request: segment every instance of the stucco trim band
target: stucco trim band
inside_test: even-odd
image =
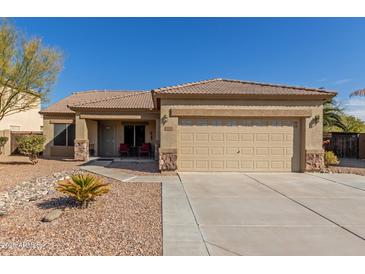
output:
[[[52,124],[72,124],[76,121],[73,119],[51,119],[50,122]]]
[[[312,110],[297,110],[289,109],[291,110],[263,109],[170,109],[170,116],[174,117],[193,117],[197,116],[210,117],[312,117]]]

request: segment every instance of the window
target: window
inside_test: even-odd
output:
[[[75,125],[73,124],[54,124],[54,137],[53,144],[56,146],[74,146],[75,132]]]
[[[139,146],[145,143],[145,126],[143,125],[125,125],[124,128],[124,143],[127,144],[132,147]]]

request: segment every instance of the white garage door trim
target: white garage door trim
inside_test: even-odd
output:
[[[259,118],[255,119],[249,118],[236,119],[212,118],[183,118],[179,120],[178,135],[178,171],[220,171],[275,172],[300,171],[300,120],[296,118]]]

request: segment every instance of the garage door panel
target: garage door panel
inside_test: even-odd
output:
[[[256,134],[255,135],[255,141],[260,142],[268,142],[269,140],[269,133],[258,133]]]
[[[240,147],[240,155],[243,156],[253,156],[254,154],[254,149],[255,151],[254,147]]]
[[[239,150],[237,147],[226,147],[226,155],[237,155]]]
[[[256,169],[260,171],[269,169],[269,161],[267,160],[257,160],[256,162],[255,160],[255,165]]]
[[[284,134],[280,133],[271,133],[270,138],[271,141],[274,142],[282,142],[284,139]]]
[[[227,160],[226,163],[226,168],[229,169],[239,169],[239,160]]]
[[[192,133],[183,133],[180,135],[181,141],[193,141],[194,139],[194,134]]]
[[[224,170],[225,162],[224,160],[211,160],[211,168],[215,170]]]
[[[179,160],[179,168],[183,169],[190,170],[195,168],[194,161],[192,160]]]
[[[205,170],[209,168],[209,160],[196,160],[196,168],[199,169],[203,169]]]
[[[178,169],[182,171],[283,171],[299,170],[299,123],[297,120],[273,119],[234,119],[230,120],[226,119],[180,119],[178,131]]]
[[[255,154],[257,156],[268,156],[269,154],[269,148],[262,148],[258,147],[257,149],[256,147]]]
[[[191,146],[184,147],[186,146],[180,148],[180,154],[183,155],[194,155],[194,148]]]
[[[280,147],[278,148],[271,148],[271,156],[284,156],[286,155],[285,151],[286,152],[285,148]]]
[[[253,170],[254,168],[254,161],[252,160],[241,160],[241,169],[246,170]]]
[[[206,142],[209,141],[209,133],[196,133],[195,136],[195,141],[202,141]]]
[[[211,133],[210,136],[210,141],[224,141],[224,134],[222,133]]]
[[[246,142],[253,142],[254,140],[254,134],[250,133],[244,133],[240,134],[240,140]]]
[[[271,161],[271,168],[275,170],[281,170],[285,169],[285,162],[283,161]]]
[[[195,155],[209,155],[209,147],[196,147],[195,150]]]
[[[218,147],[211,147],[210,150],[210,154],[213,155],[217,155],[221,156],[224,155],[224,147],[222,146]]]
[[[225,140],[228,141],[235,141],[235,142],[239,141],[239,134],[237,133],[227,133],[229,134],[225,134]]]

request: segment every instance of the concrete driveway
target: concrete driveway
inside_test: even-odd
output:
[[[270,173],[260,174],[228,173],[179,173],[180,180],[171,179],[163,182],[163,225],[164,255],[365,255],[365,177],[345,174],[304,174],[296,173],[274,174]]]

